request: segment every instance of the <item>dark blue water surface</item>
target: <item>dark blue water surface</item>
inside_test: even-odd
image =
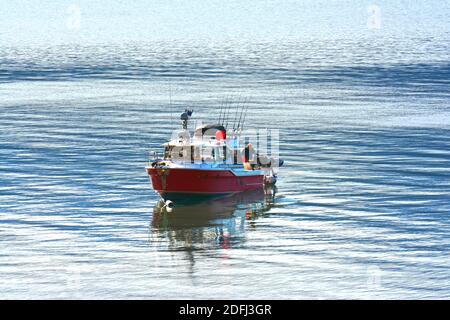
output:
[[[0,47],[0,298],[450,298],[450,41],[423,37],[394,39],[347,38],[330,41],[309,40],[260,43],[191,43],[175,42],[131,43],[122,45],[11,47]],[[224,101],[248,100],[247,128],[280,129],[280,152],[287,164],[280,170],[278,188],[265,194],[251,194],[177,205],[171,214],[160,214],[158,196],[152,191],[144,169],[149,152],[170,138],[170,130],[179,126],[175,119],[185,107],[193,107],[195,119],[212,120],[218,117],[217,107]]]

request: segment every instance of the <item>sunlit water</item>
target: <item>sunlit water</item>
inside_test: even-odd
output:
[[[423,37],[386,39],[349,37],[344,39],[267,42],[263,43],[198,43],[166,42],[95,46],[0,47],[0,298],[10,298],[398,298],[450,298],[450,90],[450,40]],[[160,214],[158,197],[152,190],[144,169],[149,149],[156,149],[170,137],[170,130],[179,126],[178,115],[186,107],[194,107],[194,119],[212,120],[218,117],[217,107],[226,100],[237,102],[248,99],[247,128],[280,128],[280,152],[286,164],[280,171],[277,187],[265,196],[252,194],[177,205],[171,214]]]

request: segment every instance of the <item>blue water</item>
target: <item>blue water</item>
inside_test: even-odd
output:
[[[163,41],[97,45],[2,46],[0,50],[0,298],[313,298],[450,298],[450,37],[445,34],[437,36],[380,37],[371,35],[341,38],[242,42]],[[180,205],[170,215],[159,214],[157,195],[151,189],[144,168],[149,150],[157,148],[170,137],[170,130],[179,126],[176,116],[186,107],[194,108],[194,119],[213,120],[219,115],[216,109],[225,99],[237,101],[247,97],[249,105],[248,128],[280,128],[280,152],[286,164],[280,171],[277,188],[264,197],[244,196]]]

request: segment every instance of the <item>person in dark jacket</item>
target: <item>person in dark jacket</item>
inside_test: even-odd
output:
[[[254,166],[254,164],[250,164],[250,163],[254,157],[255,153],[255,149],[253,147],[249,142],[245,147],[242,154],[242,158],[243,164],[245,169],[249,170],[253,170]]]

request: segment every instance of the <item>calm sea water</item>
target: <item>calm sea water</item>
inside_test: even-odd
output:
[[[356,298],[450,298],[450,42],[447,36],[406,38],[350,37],[339,39],[259,42],[249,43],[192,43],[175,42],[129,43],[123,45],[10,47],[0,47],[0,298]],[[157,196],[152,190],[144,169],[149,149],[156,148],[170,137],[170,130],[179,126],[178,115],[186,107],[193,107],[195,119],[212,120],[218,116],[217,108],[224,100],[235,101],[248,98],[247,128],[280,128],[280,152],[286,164],[280,171],[277,189],[196,203],[179,204],[171,214],[160,214]]]

